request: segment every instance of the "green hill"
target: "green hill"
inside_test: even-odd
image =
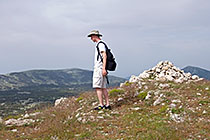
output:
[[[92,71],[79,69],[66,69],[62,70],[33,70],[22,72],[17,72],[4,75],[0,75],[0,89],[1,91],[15,89],[19,89],[29,87],[45,86],[48,87],[70,87],[70,88],[74,87],[83,86],[87,86],[91,87],[92,77]],[[125,80],[125,79],[117,77],[111,76],[109,77],[111,85],[109,86],[115,86],[119,84],[121,82]]]

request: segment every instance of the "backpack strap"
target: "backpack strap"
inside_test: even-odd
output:
[[[108,72],[106,76],[107,82],[108,86],[109,84],[108,74]]]
[[[103,61],[103,59],[100,53],[100,51],[98,46],[101,42],[102,43],[105,45],[106,51],[108,49],[107,45],[102,41],[99,41],[99,42],[96,47],[98,52],[97,61],[98,61],[100,55],[101,61],[102,63]]]
[[[103,61],[103,59],[100,53],[98,45],[96,46],[98,53],[97,58],[97,62],[98,60],[100,55],[101,61],[102,63]]]

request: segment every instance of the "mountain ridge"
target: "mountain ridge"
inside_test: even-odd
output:
[[[186,72],[189,72],[194,75],[198,75],[199,77],[204,78],[208,80],[210,80],[210,71],[206,69],[195,66],[187,66],[182,69],[183,70]]]
[[[90,70],[86,70],[78,68],[74,68],[70,69],[66,69],[50,70],[40,69],[23,71],[21,72],[14,72],[6,74],[1,74],[0,77],[0,89],[2,90],[17,89],[23,87],[33,86],[44,85],[65,86],[71,86],[77,84],[91,84],[92,77],[92,73],[94,73]],[[112,86],[118,84],[117,81],[118,80],[122,81],[126,79],[114,76],[109,75],[109,79],[113,82],[110,82]]]

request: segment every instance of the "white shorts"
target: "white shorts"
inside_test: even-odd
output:
[[[106,77],[102,75],[102,69],[94,69],[93,76],[93,88],[106,88],[106,82],[107,84],[106,80]]]

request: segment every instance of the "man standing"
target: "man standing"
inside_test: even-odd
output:
[[[91,37],[91,40],[96,43],[95,52],[94,70],[93,75],[93,88],[97,90],[96,91],[98,98],[99,102],[99,106],[96,107],[95,110],[100,110],[104,108],[107,109],[111,109],[111,107],[109,103],[109,99],[108,94],[106,87],[107,81],[106,77],[107,75],[106,65],[107,59],[106,48],[104,43],[101,39],[102,35],[96,30],[92,30],[88,35],[88,37]],[[105,105],[103,102],[103,95],[105,99]],[[102,57],[98,56],[101,55]]]

